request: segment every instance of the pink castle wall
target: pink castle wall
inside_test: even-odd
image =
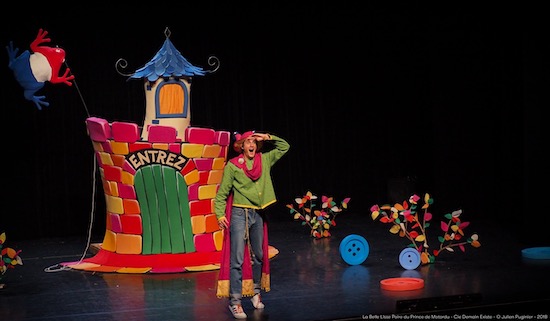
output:
[[[166,126],[150,126],[147,141],[141,140],[139,127],[136,123],[122,122],[109,122],[103,118],[91,117],[86,120],[88,132],[92,142],[100,171],[106,202],[107,211],[105,236],[99,253],[95,256],[82,262],[69,263],[70,267],[87,270],[132,273],[176,272],[190,270],[205,270],[219,268],[223,232],[219,229],[213,207],[213,201],[223,173],[230,141],[230,133],[206,128],[187,127],[184,140],[177,137],[175,128]],[[183,220],[189,222],[192,235],[186,234],[190,241],[186,246],[186,250],[173,253],[171,249],[153,253],[144,251],[144,247],[149,241],[145,240],[143,231],[149,227],[141,212],[142,206],[137,192],[135,179],[136,173],[147,166],[159,164],[163,167],[168,166],[180,173],[187,187],[187,195],[181,195],[188,203],[188,212],[183,214]],[[178,239],[163,240],[163,244],[183,242]],[[162,237],[174,237],[163,232]]]

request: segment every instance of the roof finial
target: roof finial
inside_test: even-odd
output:
[[[169,27],[166,27],[164,33],[167,39],[168,38],[169,38],[171,34],[171,30],[170,32]]]

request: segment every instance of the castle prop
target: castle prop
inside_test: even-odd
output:
[[[223,232],[218,226],[213,204],[227,158],[230,132],[190,126],[190,108],[191,80],[193,76],[202,76],[209,72],[188,62],[174,46],[167,35],[165,42],[150,62],[130,75],[130,79],[143,79],[146,101],[146,114],[143,126],[130,122],[109,121],[98,117],[88,117],[86,124],[100,172],[106,203],[106,229],[103,241],[95,256],[76,262],[67,262],[62,264],[75,269],[100,272],[141,273],[168,273],[219,269]],[[269,257],[273,257],[278,251],[270,246]]]

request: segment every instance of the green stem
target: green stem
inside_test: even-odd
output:
[[[445,248],[450,247],[451,243],[452,244],[452,241],[449,242],[451,242],[450,244],[444,247],[443,246],[443,245],[445,241],[441,243],[440,242],[440,247],[439,249],[440,251],[444,249]],[[452,219],[450,219],[447,224],[448,226],[448,228],[446,232],[444,233],[447,234],[448,234],[449,230],[451,226]]]
[[[467,240],[466,242],[456,243],[451,243],[447,245],[444,247],[440,247],[440,251],[445,249],[454,247],[462,245],[468,244]]]
[[[405,229],[404,231],[405,235],[411,242],[415,248],[416,250],[420,250],[419,249],[414,239],[410,236],[409,232]],[[402,230],[401,226],[394,221],[393,224],[399,226],[400,229]]]

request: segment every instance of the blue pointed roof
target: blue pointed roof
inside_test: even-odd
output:
[[[146,78],[150,81],[154,82],[161,77],[179,77],[186,76],[190,77],[195,76],[204,76],[206,72],[200,67],[193,66],[190,62],[189,63],[174,46],[168,37],[167,37],[162,47],[148,63],[136,71],[130,78]]]

